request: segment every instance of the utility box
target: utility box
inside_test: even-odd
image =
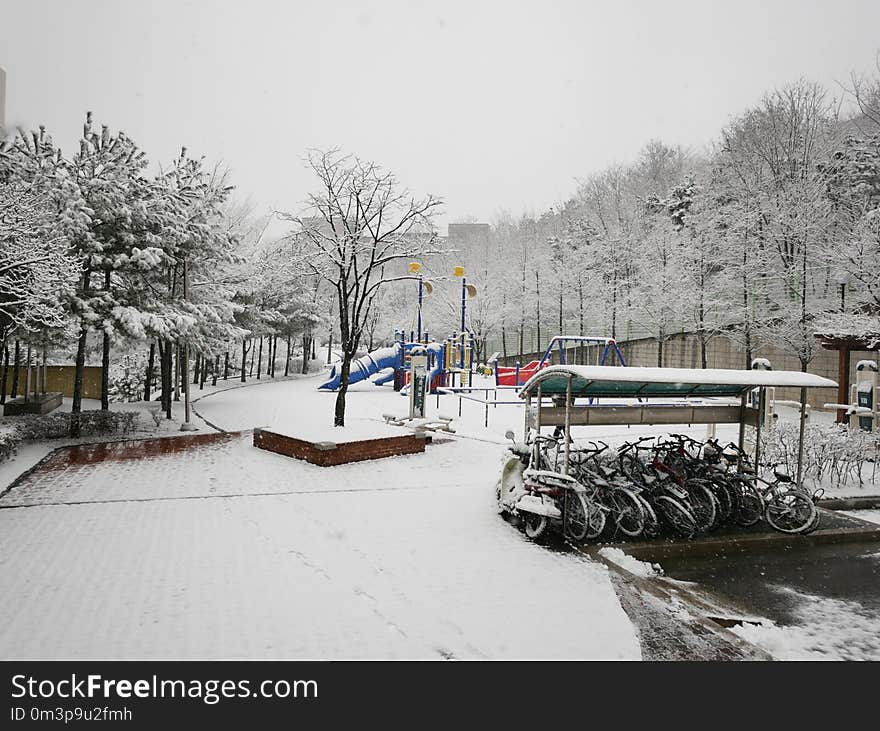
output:
[[[852,418],[857,426],[864,431],[871,431],[880,427],[877,422],[880,411],[880,404],[878,404],[878,362],[867,360],[858,361],[856,369],[855,397],[852,403],[862,409],[870,409],[873,413],[867,414],[863,412],[859,414],[854,414]]]

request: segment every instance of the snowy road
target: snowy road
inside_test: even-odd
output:
[[[252,448],[247,437],[150,459],[72,466],[49,475],[36,475],[0,499],[0,590],[7,601],[0,629],[0,656],[7,658],[541,658],[639,658],[638,641],[614,591],[605,568],[586,559],[535,547],[494,514],[491,492],[503,446],[463,439],[429,446],[425,454],[324,469]],[[332,395],[315,393],[312,379],[229,390],[198,402],[199,414],[226,428],[287,427],[329,417]],[[350,395],[350,414],[366,420],[405,406],[404,398],[370,386]],[[499,430],[522,417],[511,408],[498,421]]]

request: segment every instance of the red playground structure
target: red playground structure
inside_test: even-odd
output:
[[[494,369],[496,386],[519,387],[525,383],[540,370],[552,364],[552,357],[554,348],[558,349],[560,365],[566,365],[566,343],[574,343],[578,346],[588,345],[605,345],[596,364],[605,366],[609,353],[614,352],[619,365],[626,366],[625,358],[613,338],[588,336],[575,336],[559,335],[552,338],[541,359],[532,361],[524,365],[518,365],[513,367],[496,365]]]

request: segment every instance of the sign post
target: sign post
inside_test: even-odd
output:
[[[415,348],[411,351],[410,368],[410,418],[424,418],[426,413],[427,373],[427,353],[424,348]]]

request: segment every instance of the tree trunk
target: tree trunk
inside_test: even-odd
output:
[[[220,357],[218,353],[215,358],[212,368],[212,385],[215,386],[217,385],[218,374],[220,362]]]
[[[172,383],[173,379],[172,370],[173,365],[172,360],[172,343],[169,341],[160,341],[158,343],[160,366],[160,373],[161,391],[160,402],[162,408],[165,412],[167,420],[172,418]]]
[[[242,383],[246,382],[246,371],[245,371],[247,351],[247,340],[243,338],[242,343],[242,362],[240,380]]]
[[[10,354],[8,345],[4,344],[3,351],[4,360],[3,364],[2,381],[2,387],[0,387],[0,404],[5,404],[6,400],[7,390],[8,375],[10,360]]]
[[[155,352],[155,342],[151,342],[150,347],[145,377],[144,396],[144,401],[149,403],[151,396],[151,388],[154,370]]]
[[[197,385],[200,380],[200,367],[202,363],[202,359],[201,355],[197,352],[194,362],[193,370],[194,372],[192,384]]]
[[[743,306],[743,320],[745,344],[746,358],[745,368],[750,370],[752,359],[752,347],[750,323],[749,313],[747,264],[748,260],[747,249],[747,237],[744,241],[742,265],[742,284]]]
[[[18,393],[19,374],[20,366],[20,341],[16,339],[14,349],[13,374],[11,392],[11,398],[16,398]]]
[[[308,365],[309,357],[312,345],[310,334],[303,334],[302,339],[302,343],[303,361],[301,367],[301,374],[308,374]]]
[[[262,362],[263,346],[263,342],[264,338],[261,335],[259,342],[258,360],[256,372],[256,378],[259,379],[261,378]]]
[[[558,303],[558,319],[559,333],[560,335],[564,333],[563,316],[563,295],[562,288],[560,287]]]
[[[109,411],[109,379],[110,357],[110,336],[105,327],[102,334],[102,365],[101,388],[101,411]],[[111,287],[111,269],[105,269],[104,274],[104,291],[108,293],[108,298]]]
[[[84,320],[80,317],[80,331],[75,362],[75,369],[74,386],[72,400],[72,413],[80,413],[82,408],[82,396],[88,327]],[[87,259],[83,276],[83,287],[82,292],[84,297],[88,297],[90,292],[91,269]],[[71,436],[78,437],[80,432],[78,419],[74,418],[71,422]]]
[[[538,271],[535,271],[536,297],[536,312],[537,334],[537,350],[541,350],[542,345],[541,332],[540,294],[540,290],[539,275]]]
[[[584,335],[584,307],[583,284],[582,279],[578,276],[579,315],[579,335],[583,337]],[[583,344],[580,344],[578,348],[578,363],[583,365],[585,358]]]
[[[664,343],[663,338],[658,338],[657,364],[657,367],[663,367]]]
[[[105,331],[103,334],[102,351],[102,365],[101,388],[101,411],[109,411],[109,381],[110,359],[110,349],[111,343],[109,334]]]
[[[207,374],[206,359],[203,357],[201,357],[201,370],[199,376],[199,391],[203,390],[206,379]]]
[[[75,371],[71,413],[80,413],[82,409],[82,397],[84,373],[87,339],[88,329],[86,324],[81,321],[75,361]],[[79,437],[79,422],[74,418],[71,422],[71,437]]]
[[[284,375],[286,378],[289,374],[289,370],[291,353],[291,335],[288,333],[287,340],[286,360],[285,367]]]
[[[173,386],[174,394],[173,398],[175,402],[179,402],[180,398],[181,365],[180,348],[179,344],[176,344],[173,350],[173,375],[174,381]],[[184,378],[188,377],[185,373],[183,377]]]
[[[345,408],[346,394],[349,383],[350,365],[354,355],[344,348],[340,377],[340,386],[335,404],[334,422],[334,426],[339,427],[344,427],[345,423]]]

